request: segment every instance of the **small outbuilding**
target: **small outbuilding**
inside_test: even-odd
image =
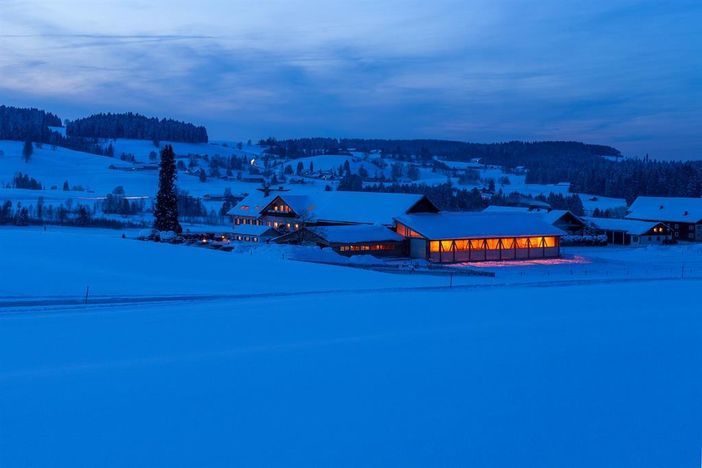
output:
[[[594,218],[590,217],[585,219],[594,230],[606,235],[608,244],[621,245],[644,245],[670,243],[673,238],[673,231],[665,224],[660,222],[650,221],[643,221],[615,218]]]
[[[276,243],[289,243],[307,245],[316,245],[322,247],[329,247],[339,254],[347,256],[358,255],[367,255],[397,257],[405,255],[405,242],[402,236],[382,225],[347,225],[345,226],[327,226],[305,227],[295,232],[288,233],[275,239]]]
[[[569,210],[560,210],[548,208],[548,209],[533,207],[524,207],[504,206],[490,205],[482,212],[489,213],[502,213],[517,212],[533,214],[541,216],[544,221],[562,230],[567,234],[572,236],[585,234],[587,227],[586,223],[579,217]]]

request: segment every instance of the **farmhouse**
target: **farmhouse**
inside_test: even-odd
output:
[[[269,226],[282,233],[299,230],[304,226],[318,226],[368,224],[384,225],[389,227],[393,225],[395,216],[412,213],[425,212],[435,213],[440,210],[424,195],[364,192],[320,192],[307,194],[285,193],[268,196],[264,193],[253,194],[241,201],[228,214],[232,216],[234,225],[245,224],[253,224]]]
[[[543,221],[556,227],[562,230],[569,235],[583,235],[587,228],[586,223],[580,218],[568,210],[562,210],[535,208],[504,206],[491,205],[482,211],[485,213],[526,213],[539,215]]]
[[[683,241],[702,241],[702,198],[643,197],[638,197],[629,208],[626,218],[634,220],[654,221],[666,224],[672,230],[673,239]]]
[[[329,247],[339,254],[347,256],[368,254],[376,256],[392,256],[396,257],[406,255],[404,238],[386,227],[379,225],[343,225],[337,226],[304,227],[298,231],[290,232],[276,239],[276,243],[297,243],[305,245],[316,245],[320,247]]]
[[[642,221],[625,219],[609,218],[585,218],[588,223],[596,230],[607,236],[607,241],[609,244],[622,245],[642,245],[659,244],[670,242],[673,238],[671,229],[664,223],[653,221]]]
[[[410,256],[440,263],[534,259],[560,257],[560,239],[565,233],[537,216],[527,213],[494,213],[442,212],[440,213],[413,213],[396,217],[396,229],[398,234],[408,239]]]

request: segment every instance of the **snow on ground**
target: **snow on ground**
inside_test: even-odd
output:
[[[0,246],[12,246],[11,252],[4,252],[4,261],[0,267],[0,298],[31,298],[51,296],[81,297],[89,286],[91,296],[177,295],[186,294],[201,295],[283,293],[289,292],[345,290],[445,284],[447,280],[435,277],[390,275],[360,270],[297,262],[284,257],[284,251],[276,247],[251,251],[251,244],[235,244],[236,251],[231,253],[183,245],[161,244],[120,238],[123,232],[133,238],[137,232],[73,228],[62,228],[49,226],[45,232],[42,228],[0,228]]]
[[[391,288],[444,287],[450,283],[455,287],[496,287],[508,284],[537,285],[643,280],[691,278],[702,278],[702,244],[681,244],[677,246],[563,248],[564,261],[543,260],[528,262],[513,262],[509,265],[474,263],[469,267],[495,272],[495,277],[457,275],[453,278],[420,274],[388,274],[350,268],[294,261],[300,254],[294,248],[275,245],[270,246],[236,243],[231,253],[189,246],[152,243],[134,240],[138,231],[107,230],[48,226],[46,232],[40,227],[22,228],[0,227],[0,245],[13,247],[0,266],[0,302],[5,298],[30,298],[54,296],[80,298],[89,286],[91,296],[118,296],[233,295],[369,289],[384,290]],[[389,265],[397,264],[397,260],[388,260]],[[452,267],[458,270],[465,267],[457,265]],[[415,261],[403,261],[410,265]]]
[[[206,143],[197,143],[175,142],[161,141],[161,148],[166,144],[172,145],[176,155],[205,155],[212,156],[217,155],[227,157],[234,155],[241,156],[257,156],[262,153],[263,148],[257,145],[243,145],[241,151],[236,147],[236,143],[219,141]],[[151,151],[159,152],[160,150],[154,146],[152,141],[146,140],[124,139],[111,140],[113,143],[115,156],[118,157],[123,153],[130,153],[135,155],[139,160],[148,161],[148,156]]]
[[[59,147],[53,150],[49,144],[35,149],[29,163],[23,161],[21,155],[23,143],[14,141],[0,141],[0,150],[4,153],[0,158],[0,202],[8,199],[34,205],[40,196],[48,203],[55,201],[59,203],[68,199],[89,199],[111,193],[116,186],[123,186],[127,195],[153,197],[157,191],[158,175],[157,170],[141,171],[128,171],[109,169],[111,165],[122,167],[130,167],[129,163],[113,158],[74,151]],[[204,183],[199,181],[198,177],[180,172],[177,180],[178,187],[196,196],[213,195],[222,195],[226,189],[230,189],[234,194],[251,192],[261,185],[256,183],[210,178]],[[174,143],[176,151],[199,151],[199,155],[207,153],[229,155],[236,151],[232,147],[226,148],[211,144],[188,144]],[[18,172],[25,173],[37,180],[44,186],[45,190],[16,190],[4,186],[11,183],[14,176]],[[135,140],[117,140],[117,146],[126,145],[125,149],[137,152],[137,156],[148,163],[148,152],[156,149],[151,142]],[[66,180],[71,187],[80,186],[85,191],[73,190],[63,193],[62,188]],[[245,146],[244,151],[250,148]]]
[[[579,193],[578,195],[581,200],[586,215],[591,215],[596,208],[602,211],[620,209],[624,209],[628,206],[625,199],[606,197],[595,195]]]
[[[608,466],[640,468],[697,465],[702,434],[702,319],[696,304],[701,281],[677,281],[583,284],[549,288],[516,286],[490,288],[386,291],[258,297],[165,303],[0,310],[0,466],[84,467],[365,466],[581,467]],[[191,269],[175,287],[194,281],[196,275],[224,273],[219,258],[227,258],[230,287],[235,291],[257,282],[295,281],[299,290],[305,282],[362,281],[365,288],[387,284],[391,277],[362,271],[367,281],[346,269],[341,277],[332,269],[293,263],[279,271],[262,270],[218,252],[125,241],[112,257],[97,252],[97,244],[73,253],[90,269],[83,274],[120,281],[136,290],[160,282],[152,263],[178,258],[159,270],[174,282],[177,275],[169,270],[177,265]],[[12,271],[41,292],[46,275],[61,283],[59,264],[65,264],[68,276],[75,275],[70,257],[55,250],[72,242],[50,233],[29,259],[25,247],[11,251],[11,258],[45,265],[48,270]],[[18,237],[11,231],[1,230],[2,244]],[[3,283],[8,283],[8,262],[3,262]],[[106,244],[99,249],[118,248],[102,234]],[[192,287],[213,290],[202,281]]]

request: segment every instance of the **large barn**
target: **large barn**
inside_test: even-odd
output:
[[[665,223],[671,230],[674,241],[702,241],[702,198],[647,197],[640,196],[636,199],[629,208],[626,218],[634,220],[651,221]]]
[[[396,232],[409,240],[409,252],[412,257],[426,259],[433,262],[446,263],[488,261],[519,260],[560,257],[560,238],[566,233],[536,216],[526,213],[494,213],[442,212],[440,213],[421,213],[409,214],[396,217]]]

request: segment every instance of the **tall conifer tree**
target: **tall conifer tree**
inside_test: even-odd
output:
[[[160,231],[173,231],[178,233],[183,232],[178,220],[177,196],[175,183],[176,175],[176,168],[174,151],[171,145],[166,145],[161,152],[160,157],[159,188],[156,200],[156,204],[154,212],[155,221],[154,228]]]

